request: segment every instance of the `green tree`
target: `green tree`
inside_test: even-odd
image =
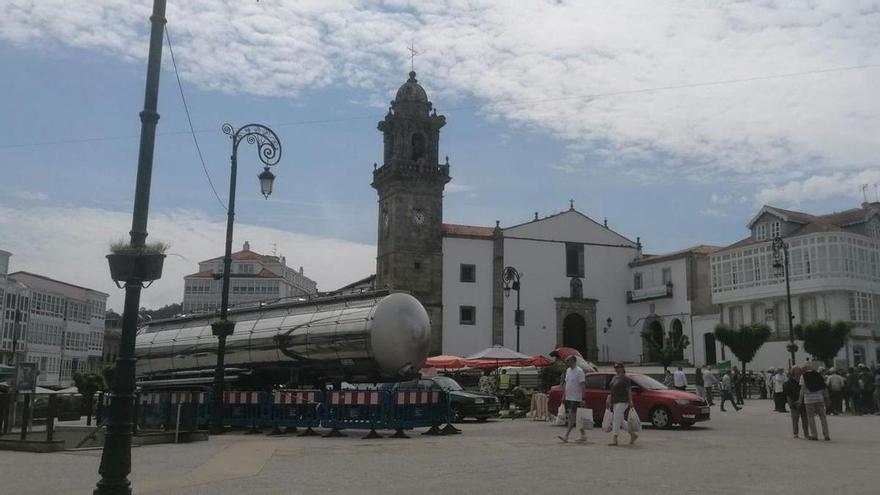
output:
[[[82,396],[85,403],[87,418],[87,425],[91,425],[91,420],[94,404],[94,395],[98,392],[104,389],[104,380],[101,374],[95,373],[87,372],[85,373],[73,373],[73,379],[78,391]]]
[[[689,339],[685,334],[679,334],[677,339],[671,332],[663,334],[660,342],[651,331],[646,329],[641,334],[642,337],[652,349],[655,355],[664,368],[664,374],[669,365],[682,356],[685,348],[690,344]]]
[[[730,326],[723,324],[718,324],[715,328],[714,334],[717,341],[731,349],[734,355],[741,361],[743,374],[745,374],[747,364],[753,359],[757,352],[769,338],[772,333],[770,328],[766,325],[761,323],[755,323],[747,325],[742,325],[736,329]]]
[[[845,344],[847,337],[851,331],[851,327],[849,323],[842,321],[833,323],[823,320],[817,320],[803,327],[802,332],[802,338],[804,342],[804,350],[818,360],[824,362],[826,366],[831,366],[831,361]]]

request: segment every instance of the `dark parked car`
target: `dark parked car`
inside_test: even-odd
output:
[[[661,383],[645,375],[628,373],[627,377],[633,381],[633,400],[635,408],[642,422],[650,422],[655,428],[670,428],[674,423],[686,428],[700,421],[710,420],[710,410],[707,402],[697,395],[688,392],[670,389]],[[592,409],[596,424],[600,424],[606,408],[606,399],[610,392],[609,385],[615,373],[611,372],[587,373],[583,401],[586,407]],[[558,385],[552,388],[549,395],[548,406],[550,411],[555,412],[562,400],[563,387]]]
[[[454,379],[444,376],[439,376],[431,378],[426,378],[415,381],[403,382],[394,384],[393,389],[419,388],[428,389],[441,389],[450,394],[451,410],[453,421],[460,421],[465,418],[472,417],[482,422],[491,417],[497,416],[500,409],[498,398],[492,395],[476,392],[465,391]]]

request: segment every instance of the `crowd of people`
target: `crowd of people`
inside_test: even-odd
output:
[[[880,415],[880,369],[860,364],[856,367],[851,367],[847,369],[826,368],[818,366],[815,371],[822,377],[828,392],[828,414],[834,415],[847,414],[858,415],[871,414]],[[766,391],[761,394],[774,399],[775,411],[780,412],[787,412],[788,398],[784,385],[793,373],[798,373],[794,368],[787,372],[781,368],[773,368],[764,373],[762,377]]]

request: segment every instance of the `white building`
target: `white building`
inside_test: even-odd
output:
[[[527,355],[546,354],[557,346],[575,347],[591,360],[638,360],[639,337],[638,333],[608,331],[607,321],[625,322],[627,314],[626,299],[628,264],[639,256],[639,245],[582,214],[572,207],[568,211],[507,228],[492,228],[443,224],[443,291],[442,352],[446,354],[467,355],[494,344],[517,348],[517,337],[514,317],[518,295],[512,290],[507,297],[502,289],[501,272],[508,265],[521,273],[520,306],[524,313],[524,325],[520,327],[519,350]]]
[[[613,330],[640,334],[644,331],[650,332],[654,341],[661,342],[671,335],[677,342],[683,334],[691,343],[682,350],[679,360],[695,363],[715,363],[717,359],[711,351],[715,349],[713,340],[709,348],[711,352],[708,356],[697,340],[712,332],[719,321],[718,309],[711,302],[709,256],[720,248],[716,246],[701,245],[663,255],[645,255],[630,263],[630,288],[627,292],[628,309],[626,326],[620,325]],[[657,362],[652,348],[642,339],[640,362]]]
[[[750,236],[711,255],[712,302],[719,306],[723,321],[733,326],[755,322],[767,323],[774,331],[771,340],[761,349],[751,365],[755,369],[787,365],[789,355],[785,348],[789,338],[784,277],[773,267],[774,261],[771,242],[775,236],[780,235],[789,246],[793,325],[804,325],[819,319],[851,322],[854,326],[851,336],[836,358],[849,364],[880,362],[880,219],[880,203],[865,203],[859,208],[818,216],[766,206],[749,222]],[[796,360],[802,361],[807,358],[799,341]]]
[[[230,307],[256,304],[262,301],[271,301],[313,294],[317,291],[316,282],[305,276],[302,266],[298,271],[287,267],[285,258],[271,255],[264,255],[251,251],[249,242],[245,242],[241,251],[232,253],[232,258],[229,300]],[[213,311],[220,307],[223,269],[223,256],[199,262],[199,272],[184,277],[183,311],[187,313]]]
[[[104,315],[108,294],[27,272],[21,271],[6,275],[9,253],[0,250],[0,301],[0,312],[3,316],[3,329],[0,349],[3,353],[3,361],[10,364],[14,361],[12,350],[13,340],[17,340],[17,361],[36,363],[39,369],[38,384],[42,386],[69,386],[73,384],[72,373],[87,371],[96,372],[100,370],[104,335]]]

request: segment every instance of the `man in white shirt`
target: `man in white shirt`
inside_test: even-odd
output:
[[[772,378],[772,382],[775,406],[775,412],[788,412],[786,409],[786,403],[784,391],[784,384],[787,379],[782,368],[777,368],[776,373]]]
[[[706,399],[710,406],[714,406],[714,402],[713,395],[715,388],[719,381],[716,375],[707,367],[703,369],[703,376],[704,386],[706,390]]]
[[[683,370],[682,367],[678,367],[676,371],[673,372],[673,384],[674,388],[684,391],[687,385],[687,379],[686,375]]]
[[[568,418],[568,428],[564,436],[557,436],[561,441],[568,442],[569,435],[576,424],[578,407],[582,404],[585,385],[585,374],[583,370],[577,366],[577,362],[576,357],[572,355],[565,360],[568,365],[564,377],[564,402],[565,408]],[[586,442],[586,437],[585,430],[581,428],[580,431],[581,435],[577,442]]]

